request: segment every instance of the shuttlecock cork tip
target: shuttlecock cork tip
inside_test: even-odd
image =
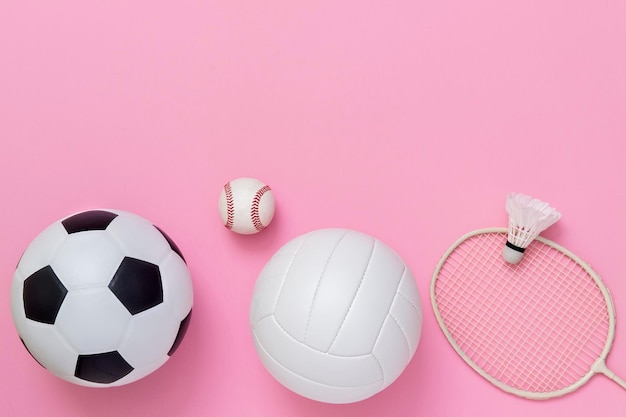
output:
[[[516,264],[520,262],[523,257],[524,252],[525,248],[516,247],[507,241],[502,251],[502,255],[505,261],[511,264]]]
[[[510,193],[507,197],[505,208],[509,215],[509,221],[507,242],[503,250],[503,256],[506,262],[514,264],[522,260],[524,251],[539,234],[560,219],[561,214],[547,203],[522,193]]]

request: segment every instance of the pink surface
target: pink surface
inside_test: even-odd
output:
[[[506,225],[505,196],[515,190],[549,201],[564,215],[545,235],[581,256],[597,270],[611,291],[618,315],[617,334],[607,365],[624,378],[626,372],[626,283],[624,269],[626,214],[626,3],[618,1],[460,1],[330,2],[221,2],[76,1],[36,2],[4,2],[0,7],[0,190],[3,200],[0,222],[0,357],[0,416],[330,416],[551,416],[622,415],[626,405],[626,391],[599,375],[578,391],[563,398],[541,402],[519,399],[494,388],[457,357],[436,324],[427,294],[431,275],[443,252],[457,237],[475,228]],[[111,207],[137,212],[164,228],[183,250],[193,273],[196,295],[193,321],[177,354],[160,370],[136,384],[104,390],[82,388],[63,382],[40,368],[21,346],[10,317],[9,288],[14,268],[23,249],[48,223],[73,212],[94,207]],[[340,406],[317,403],[294,395],[272,379],[255,355],[248,326],[248,310],[253,283],[263,265],[284,242],[301,233],[329,225],[352,228],[374,235],[393,247],[411,267],[422,295],[425,311],[422,341],[407,371],[388,389],[365,402]],[[278,210],[271,226],[257,236],[236,236],[220,224],[216,202],[223,183],[239,176],[256,176],[273,186]]]

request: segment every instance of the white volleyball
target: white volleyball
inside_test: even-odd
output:
[[[284,386],[305,397],[326,403],[349,403],[366,399],[386,388],[400,376],[414,355],[420,339],[422,320],[422,308],[419,293],[413,276],[406,264],[389,246],[369,235],[347,229],[320,229],[295,238],[278,250],[264,267],[255,285],[251,305],[250,322],[257,353],[267,370]]]

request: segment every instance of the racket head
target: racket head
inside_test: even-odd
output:
[[[529,399],[548,399],[575,391],[603,368],[615,335],[615,312],[610,293],[598,275],[590,266],[564,247],[540,236],[529,245],[521,262],[515,265],[507,264],[500,255],[507,238],[507,228],[487,228],[468,233],[461,237],[444,253],[433,274],[430,291],[433,310],[441,329],[449,342],[462,359],[488,381],[504,391]]]

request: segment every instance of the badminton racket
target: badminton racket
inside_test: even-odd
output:
[[[606,375],[626,390],[626,383],[606,367],[606,358],[611,348],[615,332],[615,311],[609,292],[597,274],[577,256],[555,243],[541,237],[532,242],[526,250],[523,262],[513,265],[503,261],[501,251],[507,240],[507,228],[481,229],[464,235],[449,248],[436,267],[431,284],[431,296],[434,312],[444,334],[457,353],[477,372],[500,389],[519,396],[532,399],[545,399],[560,396],[578,389],[597,373]]]

